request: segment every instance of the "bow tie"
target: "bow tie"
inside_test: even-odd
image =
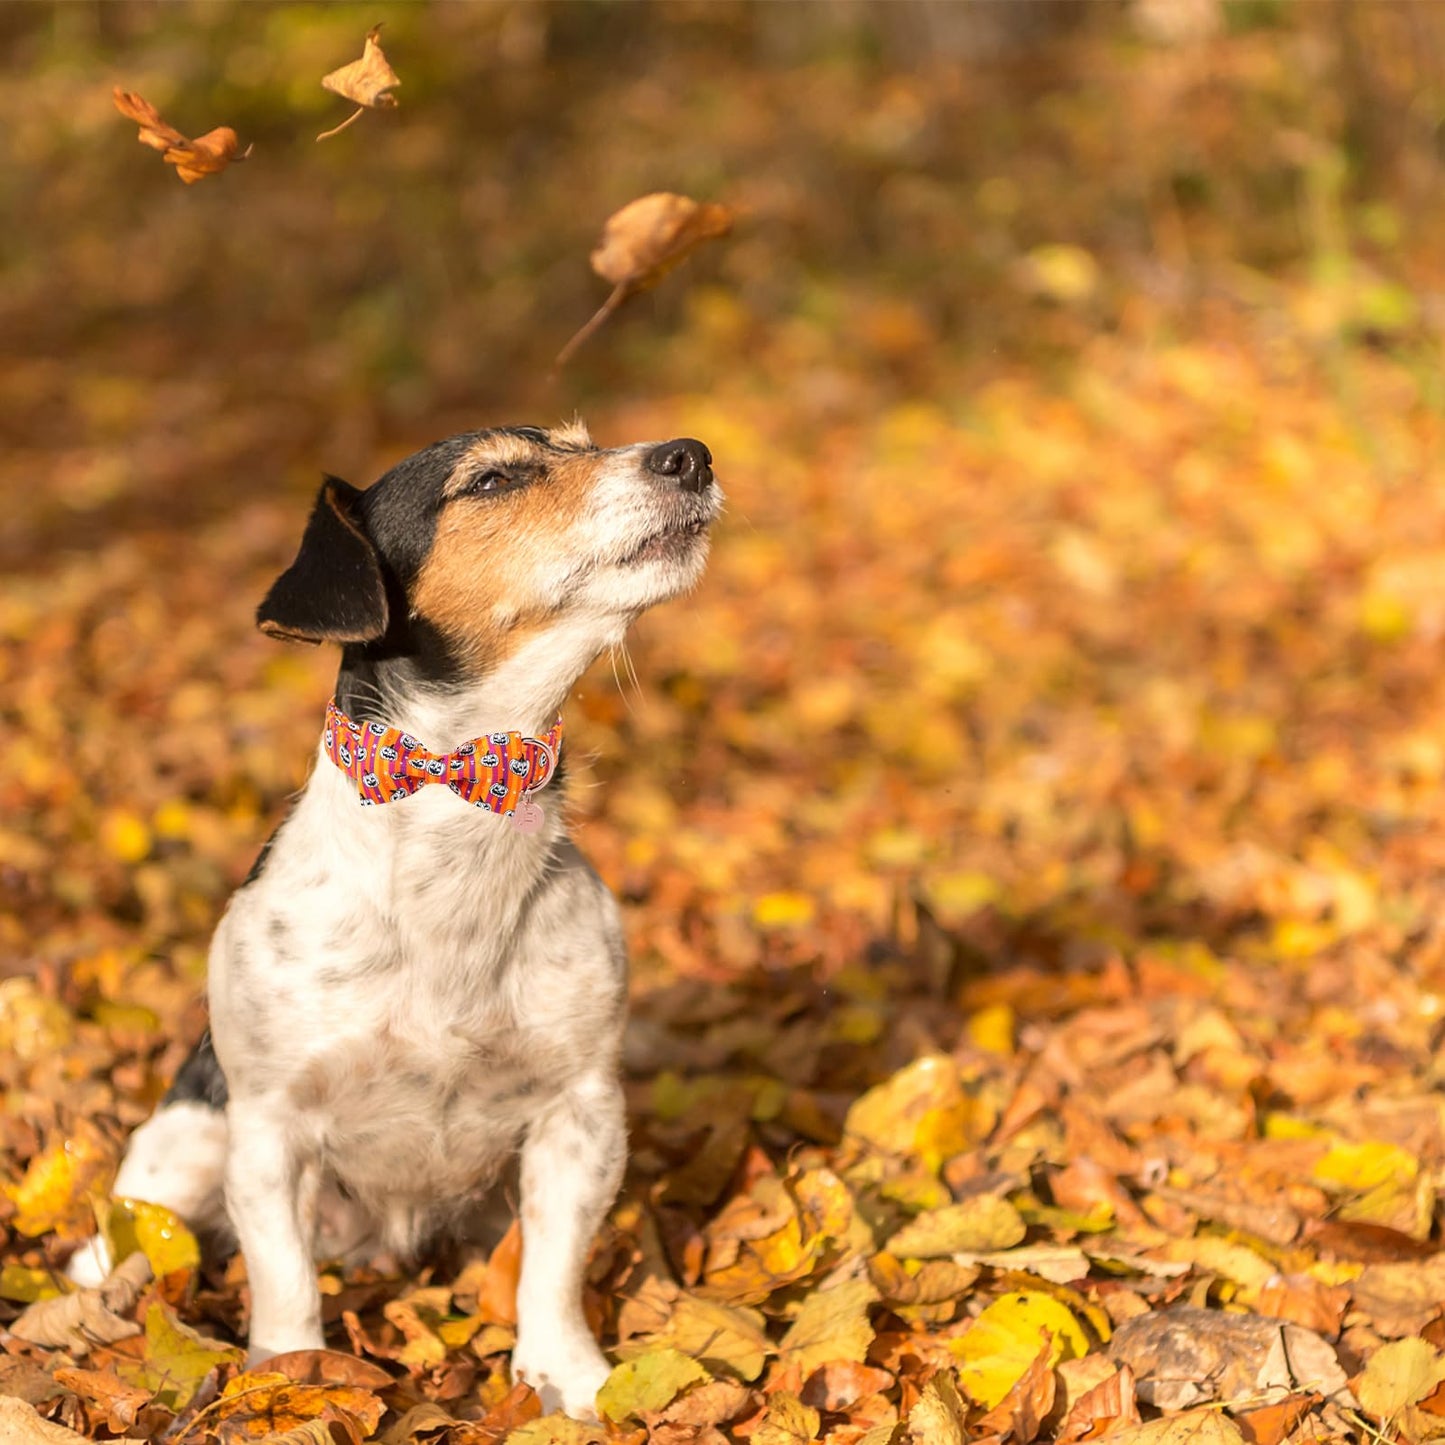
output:
[[[511,817],[523,831],[532,831],[541,823],[541,810],[530,802],[530,795],[552,781],[562,738],[562,721],[560,715],[541,740],[513,732],[498,732],[464,743],[446,753],[428,752],[412,734],[375,722],[357,723],[341,712],[334,699],[328,704],[322,746],[332,762],[354,783],[363,806],[386,803],[410,795],[428,783],[444,784],[466,802]]]

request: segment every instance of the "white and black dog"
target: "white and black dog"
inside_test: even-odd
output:
[[[477,1208],[508,1163],[519,1155],[523,1244],[514,1373],[539,1388],[548,1406],[587,1416],[609,1367],[585,1323],[580,1294],[589,1247],[622,1179],[627,1141],[618,1065],[625,1006],[625,951],[615,901],[566,835],[560,806],[532,802],[556,771],[560,705],[583,670],[649,606],[683,592],[699,579],[720,500],[707,448],[691,438],[600,450],[579,423],[552,431],[523,427],[470,432],[435,444],[402,462],[365,492],[328,478],[294,559],[257,610],[260,628],[278,637],[344,645],[335,697],[312,778],[225,911],[209,952],[210,1029],[153,1118],[133,1135],[113,1191],[169,1206],[199,1229],[229,1221],[245,1255],[251,1292],[250,1359],[324,1344],[314,1259],[358,1258],[378,1249],[411,1255]],[[74,1277],[89,1282],[108,1268],[104,1245],[92,1241],[72,1263]]]

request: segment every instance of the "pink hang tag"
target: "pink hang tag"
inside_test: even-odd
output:
[[[525,834],[535,833],[541,829],[545,819],[544,811],[527,796],[523,796],[514,809],[511,820],[514,826],[521,832]]]

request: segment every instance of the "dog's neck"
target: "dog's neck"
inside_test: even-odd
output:
[[[535,633],[506,657],[481,670],[469,669],[436,639],[421,635],[406,650],[394,651],[350,645],[344,651],[335,694],[339,708],[352,719],[403,728],[432,750],[444,750],[493,731],[517,731],[534,736],[543,733],[554,722],[575,682],[604,648],[620,643],[631,618],[599,617],[582,623],[570,618],[567,624]]]

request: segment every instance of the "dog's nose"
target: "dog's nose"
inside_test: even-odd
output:
[[[704,444],[692,438],[678,438],[660,444],[647,455],[644,462],[646,469],[656,475],[675,478],[682,490],[701,493],[713,482],[711,453]]]

